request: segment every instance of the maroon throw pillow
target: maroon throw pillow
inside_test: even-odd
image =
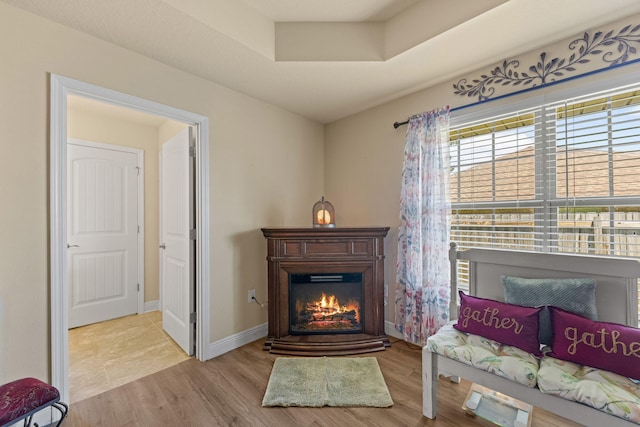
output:
[[[549,307],[553,332],[552,351],[548,354],[555,358],[609,371],[635,379],[640,379],[640,329],[620,324],[614,323],[593,321],[570,312],[554,307]]]
[[[542,356],[538,339],[539,325],[539,313],[543,308],[525,307],[467,295],[459,290],[460,302],[460,310],[457,324],[453,326],[459,331],[481,336],[504,344],[517,347],[538,357]]]

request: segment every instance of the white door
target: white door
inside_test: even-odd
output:
[[[194,281],[194,254],[195,240],[191,239],[190,233],[195,223],[193,204],[193,163],[189,153],[189,147],[191,139],[190,128],[186,128],[164,143],[161,150],[160,167],[161,208],[160,217],[160,265],[161,297],[163,328],[189,356],[194,354],[195,320],[190,315],[195,312]]]
[[[105,148],[106,145],[95,146],[78,143],[68,143],[67,150],[68,173],[67,188],[67,204],[68,216],[67,223],[69,300],[68,327],[75,327],[133,314],[138,312],[138,183],[137,154]]]

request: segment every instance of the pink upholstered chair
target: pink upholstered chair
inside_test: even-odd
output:
[[[48,407],[52,407],[60,411],[61,417],[56,426],[60,425],[66,416],[68,411],[68,405],[60,401],[60,393],[56,388],[35,378],[23,378],[0,386],[0,427],[6,426],[23,420],[25,427],[32,425],[32,419],[34,414]],[[34,427],[38,427],[38,423],[33,423]]]

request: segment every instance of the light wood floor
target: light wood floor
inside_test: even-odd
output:
[[[421,352],[419,347],[392,339],[392,348],[369,355],[377,358],[394,403],[390,408],[262,408],[261,403],[276,356],[262,350],[263,340],[259,340],[206,362],[190,359],[174,366],[72,405],[64,427],[80,426],[194,426],[346,426],[350,427],[371,426],[434,426],[438,427],[481,426],[488,424],[463,414],[461,407],[469,387],[469,383],[454,384],[441,378],[438,418],[434,421],[423,418],[421,410]],[[533,427],[567,427],[576,425],[536,408],[533,412]]]
[[[177,364],[190,358],[162,329],[162,315],[159,310],[139,315],[133,315],[81,327],[69,330],[70,399],[70,403],[75,403]]]

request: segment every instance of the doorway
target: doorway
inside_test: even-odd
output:
[[[60,390],[64,399],[69,400],[68,309],[68,278],[66,268],[67,263],[66,206],[66,183],[67,99],[68,95],[76,95],[167,118],[185,123],[194,129],[195,143],[195,229],[195,268],[196,298],[197,304],[194,319],[197,326],[195,339],[196,357],[200,360],[208,360],[209,328],[209,272],[208,268],[209,238],[208,220],[209,216],[208,192],[208,119],[202,116],[118,92],[55,75],[51,75],[51,222],[51,334],[52,384]]]
[[[160,154],[171,140],[187,147],[189,126],[183,123],[72,95],[67,97],[67,198],[69,339],[69,384],[71,404],[167,368],[188,359],[193,353],[193,331],[172,329],[170,334],[162,323],[165,318],[160,310],[177,305],[180,295],[160,290],[159,280],[162,276],[158,254],[165,253],[159,247],[160,240],[159,218],[171,218],[159,202],[163,162],[159,162]],[[191,181],[187,173],[178,170],[170,179],[171,183]],[[193,299],[193,279],[189,277],[190,286],[185,289]],[[179,204],[193,213],[192,203],[186,201]],[[189,340],[191,345],[184,350],[176,343]],[[193,185],[184,187],[192,200]],[[193,327],[186,315],[180,323]],[[182,264],[192,265],[193,253]],[[188,236],[188,228],[181,233]],[[159,296],[165,296],[163,304]]]

